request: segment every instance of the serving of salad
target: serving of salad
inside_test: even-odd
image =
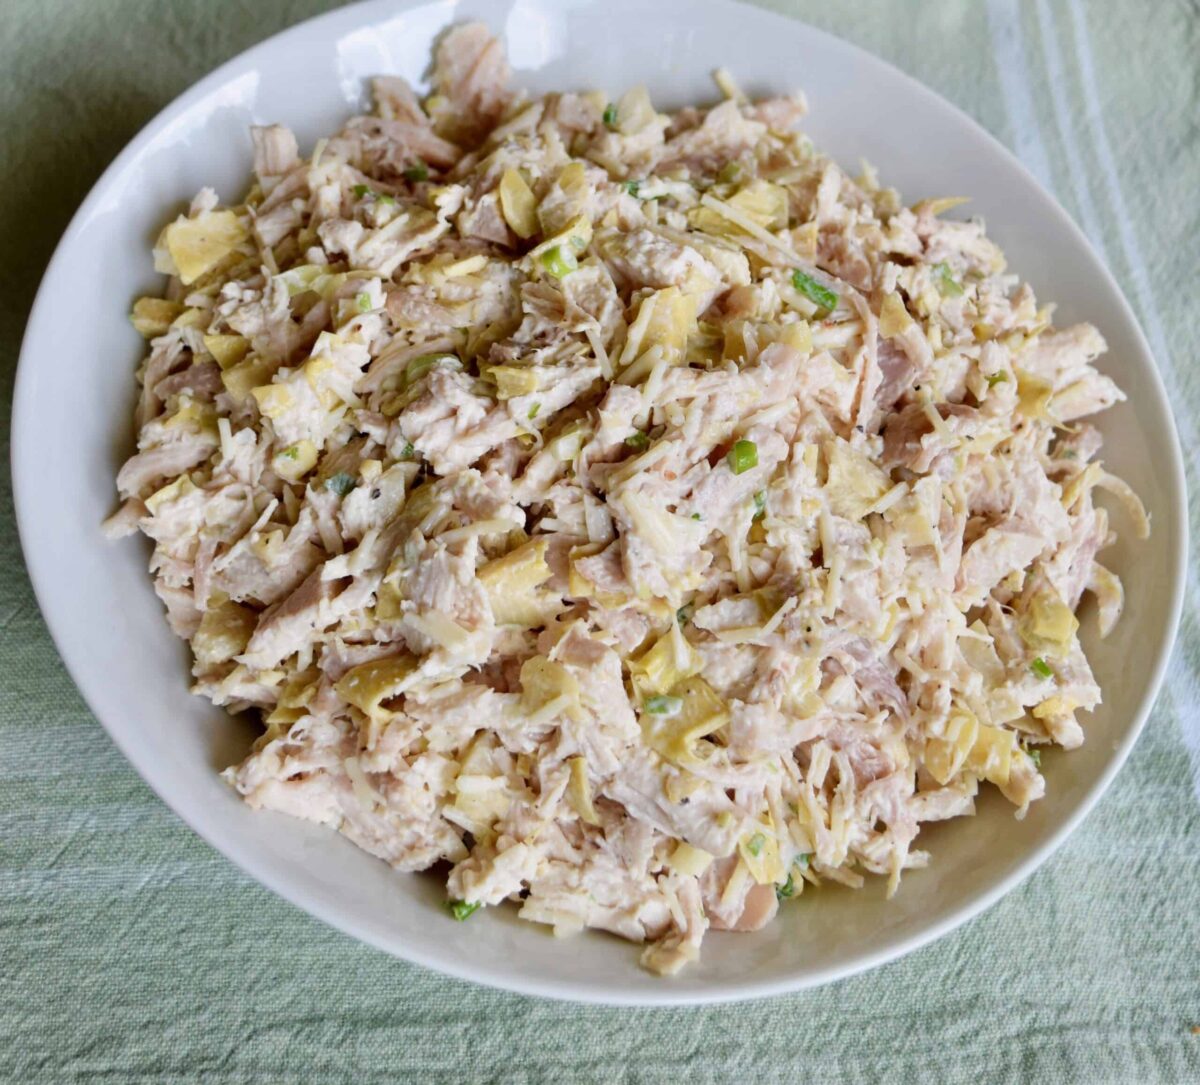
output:
[[[707,930],[755,931],[827,881],[854,887],[879,874],[894,894],[904,871],[930,861],[917,844],[922,823],[971,814],[980,787],[998,788],[1020,815],[1045,792],[1041,751],[1078,746],[1101,692],[1079,642],[1081,599],[1090,594],[1101,636],[1119,619],[1123,587],[1098,557],[1115,536],[1096,492],[1110,492],[1137,535],[1150,529],[1139,499],[1100,462],[1101,436],[1086,420],[1124,397],[1094,364],[1106,344],[1090,324],[1057,328],[977,220],[954,217],[959,198],[905,203],[866,166],[854,178],[804,136],[802,95],[748,101],[727,71],[717,72],[720,104],[660,113],[645,90],[528,96],[512,88],[502,47],[481,24],[454,26],[437,44],[428,96],[392,76],[374,80],[374,107],[302,156],[292,132],[278,125],[252,129],[254,180],[242,201],[226,205],[207,187],[160,235],[153,256],[167,288],[134,304],[133,323],[150,343],[138,376],[137,451],[119,471],[120,506],[105,529],[152,539],[151,573],[172,630],[192,644],[194,692],[263,722],[254,750],[224,775],[249,804],[326,824],[400,871],[437,870],[454,920],[506,901],[560,935],[595,926],[644,944],[643,965],[670,974],[696,958]]]

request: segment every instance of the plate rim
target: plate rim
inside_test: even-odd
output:
[[[793,978],[730,981],[727,989],[677,990],[665,979],[659,989],[619,993],[611,982],[602,987],[551,977],[536,981],[502,974],[492,966],[466,968],[417,946],[391,944],[364,925],[320,903],[282,877],[259,868],[256,858],[237,841],[210,834],[201,819],[179,808],[142,764],[134,745],[118,734],[94,707],[93,678],[63,650],[66,616],[47,607],[49,571],[37,557],[32,492],[35,480],[27,458],[32,455],[32,360],[50,302],[47,284],[110,187],[165,126],[242,70],[258,70],[260,57],[286,37],[312,31],[324,23],[353,22],[358,30],[413,9],[430,6],[429,0],[360,0],[288,25],[228,59],[180,93],[149,119],[117,154],[92,185],[58,241],[42,275],[22,336],[13,391],[10,462],[15,517],[23,558],[38,606],[60,660],[87,707],[138,775],[186,826],[254,881],[329,926],[392,956],[458,980],[523,995],[580,1003],[617,1006],[683,1006],[741,1002],[811,989],[870,970],[909,954],[949,934],[987,910],[1041,867],[1086,818],[1124,765],[1157,700],[1176,644],[1186,589],[1189,547],[1188,516],[1176,515],[1173,537],[1174,567],[1170,569],[1171,597],[1164,640],[1133,718],[1104,769],[1090,783],[1076,808],[1039,844],[1022,855],[1008,874],[973,895],[945,917],[897,942]],[[801,30],[882,67],[917,97],[951,112],[1020,174],[1087,254],[1120,303],[1118,315],[1132,329],[1135,345],[1150,362],[1147,372],[1170,426],[1166,442],[1171,451],[1167,488],[1186,511],[1187,487],[1178,429],[1158,360],[1126,295],[1080,226],[1014,153],[970,114],[896,65],[861,46],[800,19],[741,0],[701,0],[708,10],[722,9],[726,20],[746,8],[786,32]]]

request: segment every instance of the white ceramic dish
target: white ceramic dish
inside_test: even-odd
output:
[[[826,34],[762,11],[719,0],[508,0],[409,4],[377,0],[315,18],[255,47],[209,76],[156,117],[105,172],[71,223],[47,271],[28,324],[16,388],[13,470],[22,544],[39,601],[65,664],[95,713],[146,781],[199,833],[262,883],[329,923],[390,953],[455,976],[531,994],[609,1003],[690,1003],[762,996],[820,984],[892,959],[938,937],[990,905],[1041,863],[1085,815],[1125,759],[1148,713],[1166,666],[1181,606],[1186,554],[1185,495],[1179,446],[1163,386],[1128,304],[1076,226],[1008,153],[967,117],[892,67]],[[114,505],[113,476],[131,444],[132,376],[142,345],[125,318],[131,299],[156,287],[148,249],[161,223],[207,182],[229,197],[243,189],[250,170],[247,125],[286,122],[309,144],[362,104],[365,78],[394,71],[420,83],[432,40],[449,22],[480,17],[503,36],[519,81],[533,89],[648,86],[656,101],[673,106],[713,98],[710,70],[725,63],[750,91],[787,91],[802,80],[813,108],[808,129],[818,144],[849,164],[865,156],[908,197],[969,193],[1012,263],[1067,322],[1085,318],[1099,325],[1111,348],[1102,366],[1119,380],[1130,401],[1105,415],[1106,461],[1141,493],[1154,519],[1152,540],[1137,544],[1127,530],[1107,558],[1130,587],[1126,616],[1109,641],[1088,645],[1107,703],[1089,720],[1083,749],[1047,757],[1048,795],[1019,823],[1006,803],[982,801],[979,816],[930,828],[920,840],[934,855],[930,869],[907,874],[897,898],[885,904],[879,884],[861,892],[826,890],[782,910],[780,920],[756,936],[709,934],[700,963],[665,981],[638,970],[636,948],[597,933],[562,942],[500,907],[457,925],[437,905],[443,890],[432,878],[398,874],[333,834],[278,815],[251,813],[216,776],[250,741],[249,729],[188,694],[187,648],[169,634],[138,542],[106,543],[98,526]]]

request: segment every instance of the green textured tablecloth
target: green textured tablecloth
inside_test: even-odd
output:
[[[52,648],[23,571],[6,473],[0,487],[0,1074],[6,1081],[235,1082],[547,1081],[1136,1082],[1200,1079],[1200,850],[1200,615],[1191,595],[1167,688],[1119,781],[1065,847],[1018,891],[957,933],[893,965],[817,991],[758,1003],[706,1009],[637,1011],[553,1004],[468,986],[398,962],[338,934],[257,886],[195,836],[140,782],[80,700]],[[1200,9],[1195,0],[987,0],[774,0],[767,5],[825,27],[889,59],[967,110],[1017,152],[1084,228],[1128,292],[1158,358],[1188,440],[1200,402],[1195,354],[1200,343]],[[154,112],[223,59],[332,3],[311,0],[6,0],[0,6],[0,407],[5,444],[19,339],[40,273],[70,215],[107,162]],[[1190,492],[1197,493],[1195,445],[1188,447]]]

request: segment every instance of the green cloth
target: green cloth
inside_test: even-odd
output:
[[[1167,688],[1119,780],[1073,838],[1026,884],[962,930],[892,965],[817,991],[729,1007],[648,1011],[574,1006],[518,997],[445,979],[355,943],[259,887],[194,835],[142,784],[80,700],[52,648],[22,567],[7,475],[0,482],[0,851],[0,1078],[14,1082],[245,1082],[542,1081],[1135,1082],[1200,1080],[1200,881],[1200,629],[1193,595]],[[824,27],[885,57],[964,108],[1019,153],[1089,234],[1129,294],[1160,361],[1186,437],[1195,438],[1200,389],[1193,361],[1200,339],[1197,270],[1200,265],[1200,11],[1194,2],[1015,0],[773,0],[767,5]],[[105,165],[151,115],[219,62],[331,3],[316,0],[4,0],[0,14],[0,355],[5,443],[20,333],[41,271],[69,217]],[[1199,447],[1187,448],[1192,494]]]

